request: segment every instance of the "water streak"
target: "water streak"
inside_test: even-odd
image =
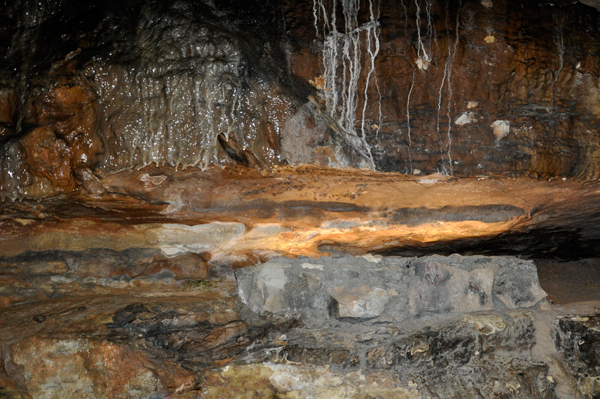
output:
[[[408,152],[409,163],[410,169],[410,174],[413,174],[414,169],[413,168],[412,158],[411,153],[412,142],[411,137],[410,112],[410,101],[415,81],[416,68],[414,66],[412,76],[411,83],[407,99],[406,109],[407,125]]]
[[[462,0],[459,0],[459,6],[457,10],[456,16],[455,29],[455,39],[452,54],[449,60],[448,77],[448,92],[447,115],[448,124],[447,137],[447,150],[449,170],[449,175],[453,177],[453,162],[451,154],[452,144],[452,135],[451,137],[452,121],[451,115],[452,109],[452,96],[453,96],[451,80],[452,76],[452,67],[456,56],[459,40],[459,30],[460,26],[459,21],[460,11],[462,4]]]
[[[453,175],[453,162],[451,153],[452,145],[452,137],[451,133],[452,127],[452,102],[453,92],[451,80],[453,64],[456,56],[459,40],[459,22],[461,3],[459,3],[459,7],[457,11],[455,25],[455,39],[452,46],[448,33],[446,37],[447,47],[447,57],[444,67],[444,71],[438,94],[437,111],[437,121],[436,130],[440,147],[441,169],[439,172],[445,175]],[[447,95],[446,114],[448,127],[446,133],[446,145],[444,145],[440,129],[440,125],[443,95],[445,86]],[[445,17],[446,31],[449,32],[449,17],[448,0],[445,1]],[[447,160],[445,159],[444,152],[447,156]]]
[[[375,12],[373,0],[368,0],[369,21],[359,25],[358,16],[361,7],[360,0],[341,0],[341,7],[344,20],[343,30],[338,30],[336,18],[336,4],[338,0],[333,0],[331,7],[330,18],[324,19],[322,28],[324,33],[323,46],[323,62],[324,70],[323,77],[324,83],[319,96],[324,100],[326,112],[338,125],[346,136],[348,142],[358,142],[367,159],[367,167],[374,168],[374,163],[371,153],[371,149],[366,140],[365,118],[369,100],[368,91],[374,79],[379,93],[376,77],[375,61],[380,51],[378,15],[380,6]],[[360,100],[359,87],[361,80],[361,73],[367,65],[363,65],[363,42],[366,48],[366,56],[369,68],[364,79],[364,91],[362,95],[363,104],[360,127],[360,136],[356,130],[356,124],[358,104]],[[320,13],[313,13],[317,21],[315,26],[318,31],[318,20],[320,15],[327,14],[324,0],[313,0],[313,10],[324,10]]]

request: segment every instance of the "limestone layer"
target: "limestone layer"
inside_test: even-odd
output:
[[[257,266],[235,271],[225,265],[214,264],[207,275],[181,280],[164,271],[132,279],[110,278],[64,279],[55,272],[2,276],[1,339],[0,393],[9,398],[97,398],[148,398],[160,396],[179,398],[255,397],[302,398],[364,398],[376,396],[387,398],[507,397],[528,398],[593,397],[599,393],[596,381],[598,329],[597,303],[551,307],[540,288],[534,263],[509,257],[464,257],[382,258],[374,256],[354,257],[347,255],[333,258],[277,258]],[[6,307],[8,295],[19,300]]]

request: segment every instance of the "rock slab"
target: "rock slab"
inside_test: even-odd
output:
[[[449,257],[435,256],[419,258],[389,257],[385,258],[344,256],[324,259],[298,259],[276,258],[261,265],[237,270],[236,275],[240,299],[252,311],[258,314],[273,314],[277,315],[298,314],[302,320],[310,325],[321,325],[335,319],[346,321],[361,321],[378,318],[396,322],[440,319],[455,313],[467,313],[483,311],[499,311],[533,307],[547,296],[539,284],[534,263],[510,257],[465,257],[454,255]]]

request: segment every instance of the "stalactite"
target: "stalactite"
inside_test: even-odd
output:
[[[459,2],[456,18],[455,33],[455,40],[453,45],[451,45],[450,38],[447,33],[446,39],[447,45],[447,57],[444,67],[444,71],[438,94],[436,129],[440,148],[441,168],[439,172],[445,175],[453,175],[453,168],[451,152],[452,140],[451,130],[452,128],[452,98],[453,94],[451,80],[453,63],[455,59],[459,40],[459,16],[461,5]],[[448,126],[446,133],[446,145],[444,146],[441,132],[440,131],[440,125],[442,105],[442,101],[444,90],[446,86],[447,98],[446,114]],[[446,32],[449,32],[449,17],[448,0],[445,1],[445,16]],[[445,152],[447,156],[447,161],[444,156]]]
[[[452,109],[452,94],[453,96],[451,80],[452,76],[452,69],[453,63],[455,59],[457,51],[459,39],[459,29],[460,25],[459,23],[460,9],[463,1],[459,0],[459,4],[456,15],[455,30],[455,38],[454,45],[451,57],[448,61],[449,63],[447,81],[448,91],[447,114],[448,125],[447,134],[447,147],[448,163],[449,167],[448,171],[450,176],[454,175],[453,174],[453,162],[451,154],[452,144],[452,135],[451,137],[452,121],[451,115]]]
[[[368,0],[369,21],[359,26],[358,15],[360,8],[360,0],[342,0],[341,5],[344,18],[344,31],[338,31],[336,17],[336,0],[333,0],[331,8],[330,18],[323,18],[323,46],[324,86],[320,94],[325,103],[326,113],[335,120],[346,134],[359,138],[370,168],[375,168],[369,145],[366,140],[365,123],[366,111],[368,104],[368,91],[373,77],[376,73],[375,66],[375,60],[380,50],[378,17],[379,9],[375,13],[373,0]],[[362,48],[363,39],[366,46],[367,61],[370,65],[364,83],[362,118],[361,117],[360,138],[356,131],[357,110],[360,97],[358,88],[363,67],[362,61],[363,57]],[[313,15],[315,19],[315,29],[319,30],[318,22],[322,14],[327,14],[324,0],[313,0]],[[348,141],[354,141],[353,137]]]
[[[412,76],[411,83],[407,99],[406,109],[407,125],[407,130],[408,150],[409,166],[410,168],[409,171],[412,175],[414,171],[413,166],[411,153],[412,141],[411,137],[410,114],[410,101],[415,81],[416,68],[414,66]]]

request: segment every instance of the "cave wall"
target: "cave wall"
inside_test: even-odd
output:
[[[549,4],[537,2],[486,1],[438,2],[382,2],[380,10],[380,52],[376,59],[376,82],[371,82],[368,93],[366,136],[378,170],[412,172],[416,170],[470,175],[487,173],[518,174],[533,172],[545,176],[575,176],[584,179],[597,179],[598,73],[598,15],[596,10],[581,4]],[[296,2],[288,11],[290,40],[294,45],[291,54],[291,73],[306,80],[313,79],[320,69],[320,43],[307,23],[293,23],[290,19],[309,21],[308,8]],[[422,6],[417,14],[416,3]]]
[[[0,398],[365,398],[592,398],[600,396],[598,258],[600,253],[598,173],[598,12],[582,3],[521,1],[366,1],[353,13],[350,1],[121,0],[79,2],[74,0],[0,0],[0,259]],[[349,106],[331,103],[342,97]]]
[[[35,196],[71,191],[77,186],[95,180],[90,171],[99,176],[152,163],[189,166],[223,165],[233,161],[250,166],[279,164],[281,160],[278,152],[282,126],[294,109],[296,100],[285,70],[285,57],[279,45],[283,21],[280,9],[273,4],[261,2],[216,5],[190,2],[102,2],[46,1],[6,4],[3,25],[2,106],[2,193],[9,196],[19,193]]]
[[[316,21],[312,1],[264,2],[174,1],[78,2],[65,0],[4,2],[0,38],[0,138],[2,147],[0,191],[4,197],[52,195],[85,187],[88,192],[101,192],[95,178],[151,163],[203,167],[233,164],[264,168],[287,163],[370,168],[382,171],[468,175],[495,174],[598,179],[598,11],[582,4],[497,1],[378,2],[372,18],[366,3],[358,10],[356,22],[361,28],[376,20],[376,36],[370,37],[371,46],[379,45],[371,76],[366,34],[359,36],[359,76],[356,86],[355,129],[339,129],[339,122],[329,116],[324,97],[329,88],[322,85],[324,40],[331,31],[324,28],[322,11]],[[344,33],[342,7],[337,5],[338,32]],[[333,2],[322,5],[330,20]],[[370,78],[364,107],[366,77]]]

